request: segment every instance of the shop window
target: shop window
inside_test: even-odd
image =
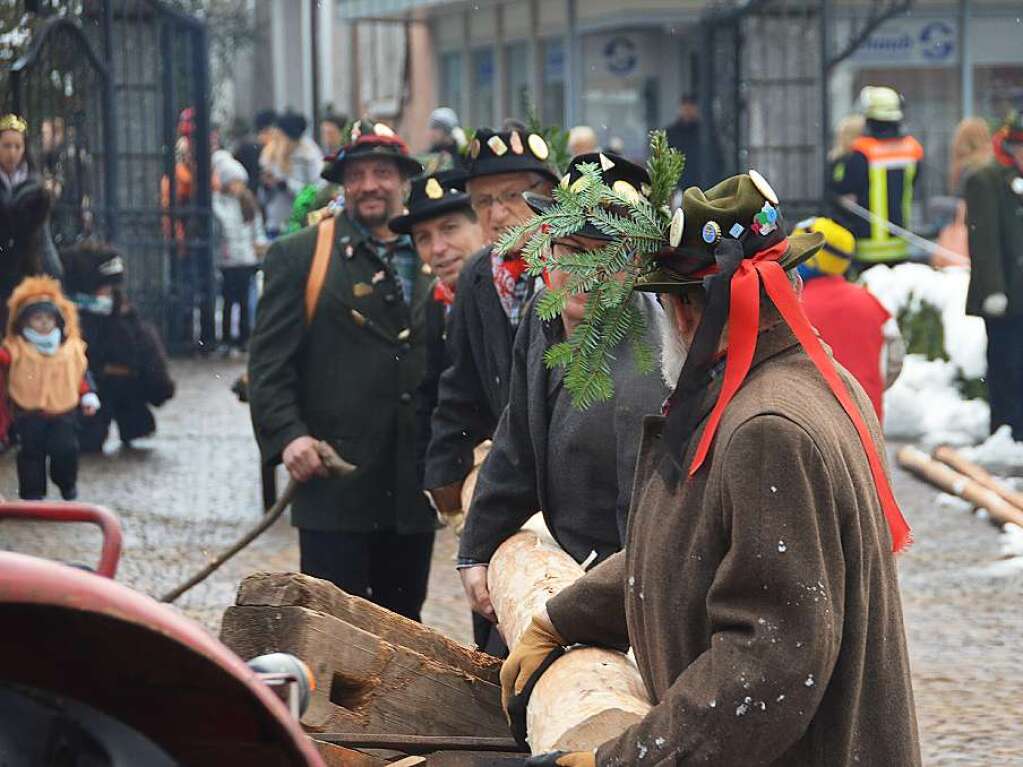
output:
[[[543,74],[542,119],[547,124],[555,124],[560,125],[564,123],[565,115],[566,52],[563,40],[559,39],[553,39],[543,42]]]
[[[461,107],[461,97],[463,85],[462,68],[462,54],[457,51],[442,54],[440,60],[440,105],[449,106],[457,112]]]
[[[510,117],[526,121],[531,110],[532,104],[530,89],[530,72],[529,45],[525,42],[516,42],[505,47],[505,87],[506,103],[505,112]]]
[[[471,123],[479,127],[500,127],[494,125],[494,84],[495,73],[494,52],[492,48],[475,49],[471,55],[473,80],[472,81],[472,97],[470,101],[472,112]]]

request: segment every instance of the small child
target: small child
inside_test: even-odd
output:
[[[39,500],[45,497],[47,489],[46,467],[49,458],[50,476],[66,501],[76,499],[78,466],[77,412],[79,408],[87,415],[94,415],[100,408],[99,398],[90,388],[87,373],[86,345],[80,337],[77,313],[73,304],[65,298],[57,281],[47,277],[28,277],[16,287],[8,302],[9,317],[0,357],[0,364],[8,367],[7,385],[14,412],[14,427],[21,444],[17,459],[20,499]]]
[[[65,285],[80,314],[83,337],[87,344],[89,369],[105,405],[97,414],[80,417],[80,445],[83,452],[100,452],[108,436],[112,422],[116,421],[121,444],[129,448],[133,440],[151,435],[156,429],[156,422],[150,406],[160,406],[174,395],[175,385],[169,374],[166,355],[156,329],[141,317],[124,293],[125,264],[119,250],[105,243],[85,241],[61,253],[65,268]]]

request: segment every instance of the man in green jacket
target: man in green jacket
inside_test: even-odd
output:
[[[988,388],[991,413],[990,426],[992,433],[1004,424],[1011,426],[1014,440],[1023,441],[1023,343],[1019,340],[1023,334],[1023,116],[1017,113],[1011,116],[993,138],[995,155],[991,162],[968,176],[964,185],[971,261],[971,276],[967,300],[967,313],[984,318],[987,331]]]
[[[265,260],[265,286],[250,347],[249,377],[252,419],[263,458],[268,464],[283,462],[292,478],[301,483],[292,506],[292,522],[299,530],[302,572],[330,580],[350,593],[369,599],[417,621],[425,598],[435,519],[417,478],[416,393],[425,372],[428,347],[443,340],[428,337],[426,322],[433,277],[424,271],[410,239],[390,231],[388,221],[400,211],[409,178],[422,170],[403,142],[385,125],[362,122],[353,128],[350,142],[339,151],[322,174],[326,180],[344,185],[346,209],[334,219],[334,235],[321,285],[316,291],[314,255],[323,223],[275,241]],[[325,440],[358,469],[346,477],[328,478],[315,448],[315,440]]]

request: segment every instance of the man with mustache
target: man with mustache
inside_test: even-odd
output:
[[[535,280],[526,273],[525,263],[518,251],[501,256],[490,245],[475,255],[462,272],[449,322],[448,349],[451,363],[440,378],[438,406],[434,413],[424,481],[441,515],[455,516],[461,513],[461,486],[473,466],[473,448],[492,435],[508,398],[513,339],[526,305],[533,293]],[[533,217],[522,193],[548,194],[559,179],[547,162],[550,150],[541,135],[517,130],[498,132],[480,128],[470,145],[466,175],[467,191],[488,243],[497,242],[505,231]],[[486,568],[475,566],[462,569],[463,584],[470,595],[486,589]],[[484,647],[489,633],[489,623],[476,620],[476,643]],[[484,616],[493,621],[492,610]]]
[[[422,172],[403,141],[385,125],[363,121],[354,126],[349,141],[331,160],[322,174],[327,181],[344,185],[346,208],[341,214],[275,242],[265,260],[266,282],[250,347],[249,384],[253,425],[265,463],[283,462],[292,478],[301,483],[292,506],[292,522],[299,530],[302,572],[330,580],[349,593],[368,598],[416,621],[425,598],[435,519],[422,489],[417,471],[416,392],[424,376],[431,339],[425,327],[434,278],[425,272],[409,237],[393,233],[387,224],[401,209],[409,178]],[[328,477],[316,448],[317,439],[326,441],[358,469],[346,477]]]

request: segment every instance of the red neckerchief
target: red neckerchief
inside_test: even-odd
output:
[[[1008,128],[1003,128],[995,133],[992,140],[994,155],[998,162],[1006,167],[1014,168],[1023,174],[1023,168],[1019,168],[1013,156],[1005,149],[1004,144],[1009,134]]]
[[[689,471],[690,478],[700,469],[704,462],[725,409],[744,381],[750,369],[756,347],[760,317],[760,284],[764,285],[766,292],[854,425],[867,458],[878,496],[890,530],[895,553],[902,550],[910,543],[910,529],[896,502],[882,464],[863,418],[804,314],[796,296],[778,261],[788,250],[788,240],[783,241],[742,261],[731,279],[729,322],[729,344],[721,390],[700,440]]]
[[[494,285],[500,300],[507,312],[509,306],[513,305],[516,300],[515,288],[527,266],[520,253],[512,254],[504,258],[494,251],[491,260]]]
[[[434,286],[433,297],[434,300],[447,306],[453,305],[455,298],[455,294],[454,290],[438,280]]]

